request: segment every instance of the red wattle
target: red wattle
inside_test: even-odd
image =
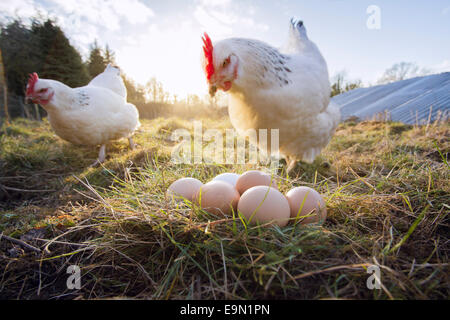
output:
[[[226,91],[228,91],[232,86],[232,82],[230,81],[225,81],[224,84],[223,90]]]

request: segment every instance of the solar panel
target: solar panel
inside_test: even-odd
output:
[[[331,100],[340,106],[343,120],[355,116],[363,120],[372,118],[378,114],[387,112],[390,116],[390,120],[411,124],[428,122],[428,120],[433,121],[439,116],[443,119],[448,116],[450,108],[450,72],[413,78],[382,85],[375,86],[367,88],[358,88],[333,97]]]

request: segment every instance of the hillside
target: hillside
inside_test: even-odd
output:
[[[179,165],[170,163],[171,133],[176,128],[192,129],[192,123],[178,118],[145,120],[135,139],[139,147],[131,152],[125,140],[108,145],[106,164],[98,168],[87,168],[97,157],[97,149],[73,146],[54,135],[47,122],[15,120],[10,127],[3,126],[0,132],[0,232],[4,235],[25,242],[33,249],[4,238],[0,239],[0,297],[11,299],[58,299],[127,297],[141,299],[306,299],[328,298],[399,299],[447,299],[449,295],[449,243],[450,173],[448,159],[450,148],[450,123],[432,124],[420,127],[389,122],[348,122],[341,124],[335,136],[320,158],[310,165],[302,164],[289,176],[281,169],[279,189],[284,192],[297,185],[311,186],[322,193],[327,203],[328,218],[323,226],[302,226],[290,224],[285,228],[245,226],[239,219],[216,217],[188,204],[176,207],[165,200],[164,193],[172,181],[184,176],[193,176],[205,182],[222,172],[242,172],[254,167],[223,165]],[[80,290],[68,290],[66,268],[71,265],[79,265],[82,274]],[[366,286],[369,265],[380,266],[382,289],[370,291]],[[204,128],[231,128],[228,120],[203,119]]]

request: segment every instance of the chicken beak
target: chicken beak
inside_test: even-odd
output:
[[[37,97],[30,96],[26,96],[25,99],[25,103],[28,104],[37,104],[39,100],[38,99]]]
[[[217,86],[215,85],[211,85],[209,89],[209,93],[212,98],[215,96],[217,90]]]

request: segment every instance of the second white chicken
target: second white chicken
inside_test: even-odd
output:
[[[117,69],[109,65],[106,70],[91,81],[87,86],[76,88],[71,88],[61,82],[49,79],[40,79],[36,73],[30,75],[26,91],[26,98],[41,105],[48,112],[48,119],[52,128],[59,137],[74,144],[93,146],[101,145],[98,158],[94,165],[104,162],[106,155],[106,144],[111,141],[128,137],[131,149],[135,147],[132,137],[136,129],[140,126],[138,110],[134,105],[126,102],[126,90],[120,77]]]

